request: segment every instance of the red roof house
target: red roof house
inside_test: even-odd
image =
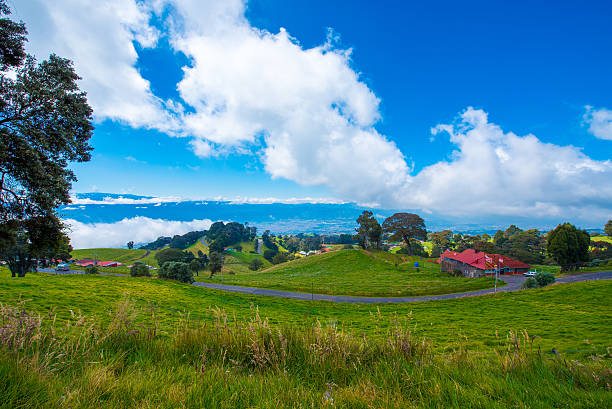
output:
[[[441,269],[448,272],[461,271],[464,275],[474,277],[485,275],[494,275],[497,271],[500,274],[520,274],[529,270],[530,265],[503,255],[480,252],[473,249],[468,249],[460,253],[448,250],[442,253],[437,262],[441,264]]]

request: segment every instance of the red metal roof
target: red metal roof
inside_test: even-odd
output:
[[[483,252],[478,252],[473,249],[468,249],[460,253],[448,250],[441,254],[439,262],[445,258],[456,260],[477,268],[484,270],[492,270],[496,268],[530,268],[529,265],[518,260],[513,259],[509,257],[497,254],[491,254]]]

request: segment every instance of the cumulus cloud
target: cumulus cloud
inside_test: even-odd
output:
[[[120,121],[134,127],[154,128],[166,132],[171,132],[178,128],[178,124],[168,105],[152,93],[150,83],[142,77],[136,67],[138,56],[134,43],[144,48],[156,47],[160,32],[149,24],[153,7],[135,0],[57,0],[53,1],[39,0],[21,0],[15,3],[16,16],[25,20],[29,33],[28,51],[41,60],[46,58],[53,52],[74,62],[77,73],[82,77],[81,86],[87,93],[97,120],[111,119]]]
[[[612,140],[612,111],[604,108],[595,109],[593,106],[586,106],[586,111],[583,118],[588,127],[589,132],[593,134],[596,137],[600,139]]]
[[[84,223],[71,219],[63,220],[70,228],[69,234],[72,246],[77,249],[82,248],[108,247],[112,248],[122,247],[131,240],[137,243],[144,243],[152,241],[161,236],[171,236],[177,234],[184,234],[191,231],[208,229],[212,223],[209,219],[186,221],[176,221],[150,218],[139,216],[125,219],[114,223]]]
[[[318,47],[305,48],[283,28],[275,33],[253,27],[245,17],[245,0],[110,0],[105,2],[66,0],[55,1],[22,0],[16,8],[31,30],[30,47],[44,56],[51,50],[74,60],[98,117],[123,121],[132,126],[156,128],[175,136],[189,136],[194,153],[203,158],[220,154],[249,153],[258,155],[271,178],[284,178],[306,186],[325,185],[341,200],[398,208],[410,208],[455,215],[503,215],[556,216],[577,214],[586,219],[599,220],[612,212],[611,161],[596,161],[585,155],[580,148],[543,143],[534,135],[519,136],[490,122],[485,111],[467,108],[455,123],[433,127],[434,136],[447,135],[455,150],[451,157],[415,172],[395,143],[377,131],[380,101],[351,62],[351,50],[339,48],[336,35],[331,31]],[[150,84],[138,73],[135,43],[143,47],[155,47],[161,35],[167,36],[172,49],[188,56],[189,64],[183,68],[183,77],[177,86],[181,101],[163,101],[152,94]],[[612,140],[612,111],[588,107],[584,119],[593,135]],[[161,21],[161,33],[150,23],[152,16]]]
[[[486,111],[469,108],[460,115],[458,122],[451,124],[441,124],[432,129],[433,134],[446,133],[456,148],[449,160],[436,163],[423,169],[406,183],[394,198],[396,203],[456,215],[522,215],[530,217],[548,217],[573,216],[586,220],[601,220],[612,212],[612,160],[596,161],[585,155],[580,148],[544,143],[532,134],[519,136],[511,132],[505,132],[496,124],[489,122]]]

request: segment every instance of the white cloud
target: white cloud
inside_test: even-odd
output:
[[[184,201],[186,200],[176,196],[162,197],[140,198],[137,199],[121,197],[105,197],[101,200],[96,200],[88,198],[79,198],[75,196],[71,196],[71,203],[75,205],[104,205],[127,204],[131,205],[148,204],[175,203]]]
[[[117,120],[135,127],[155,128],[165,132],[171,132],[179,126],[163,101],[152,93],[149,82],[142,77],[136,67],[138,56],[133,42],[145,48],[155,47],[159,36],[158,31],[149,24],[152,8],[135,0],[57,0],[53,1],[39,0],[21,0],[15,3],[15,15],[26,23],[29,34],[28,50],[40,60],[47,58],[51,52],[74,61],[77,73],[82,77],[81,86],[86,92],[98,121],[106,119]]]
[[[253,27],[245,17],[244,0],[169,0],[135,1],[23,0],[17,8],[30,30],[30,43],[34,51],[44,56],[51,50],[74,60],[98,117],[123,121],[134,127],[148,127],[191,138],[192,151],[203,159],[213,155],[252,152],[260,156],[266,171],[274,178],[284,178],[306,186],[325,185],[341,200],[464,216],[483,215],[569,216],[577,214],[586,219],[599,220],[612,212],[612,162],[592,160],[580,148],[543,143],[535,135],[517,136],[488,121],[486,112],[469,108],[462,113],[458,123],[437,125],[433,134],[447,133],[456,149],[451,158],[428,166],[416,174],[397,146],[374,128],[380,119],[379,100],[352,65],[351,50],[338,49],[333,32],[321,45],[307,49],[283,29],[276,34]],[[138,57],[133,42],[153,48],[160,35],[167,35],[174,50],[184,53],[190,61],[177,88],[183,102],[159,100],[135,67]],[[584,118],[591,132],[599,138],[612,139],[612,111],[588,107]],[[148,23],[152,14],[163,20],[165,32],[160,33]]]
[[[612,140],[612,111],[604,108],[595,109],[593,106],[586,106],[586,111],[583,118],[588,127],[589,132],[599,139]]]
[[[140,216],[132,218],[127,218],[114,223],[84,223],[71,219],[63,220],[70,228],[69,236],[74,249],[85,248],[108,247],[114,248],[124,247],[128,241],[132,240],[137,243],[144,243],[152,241],[161,236],[171,236],[177,234],[184,234],[191,231],[208,229],[212,223],[209,219],[186,221],[177,221],[158,219],[153,219]]]
[[[499,126],[488,121],[485,111],[469,108],[461,114],[459,123],[438,125],[432,130],[433,134],[446,133],[457,148],[449,161],[442,161],[427,167],[410,179],[394,196],[394,202],[400,205],[416,207],[453,215],[522,215],[528,217],[573,217],[584,220],[602,220],[612,212],[612,161],[596,161],[585,155],[580,148],[543,143],[534,135],[519,136],[511,132],[504,132]]]

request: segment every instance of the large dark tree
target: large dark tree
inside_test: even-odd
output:
[[[557,226],[555,229],[548,233],[547,248],[548,252],[561,267],[561,272],[579,268],[580,264],[589,260],[589,256],[588,252],[590,244],[590,235],[584,230],[580,230],[569,223],[564,223]]]
[[[360,226],[354,230],[356,230],[359,245],[364,249],[373,247],[376,248],[380,247],[380,243],[382,238],[382,229],[379,223],[373,215],[372,211],[363,211],[363,213],[358,217],[357,222]]]
[[[610,221],[609,219],[605,225],[604,230],[605,234],[609,237],[612,237],[612,219]]]
[[[68,167],[70,162],[89,161],[92,148],[88,144],[93,128],[91,121],[93,112],[87,102],[85,93],[80,91],[77,84],[78,77],[69,60],[53,55],[39,64],[31,57],[26,55],[23,47],[27,33],[23,23],[16,23],[7,18],[9,11],[4,0],[0,0],[0,248],[3,258],[11,267],[12,275],[24,276],[28,268],[23,262],[23,250],[28,252],[27,258],[40,257],[42,252],[59,244],[52,241],[66,238],[62,233],[64,227],[57,218],[56,212],[57,206],[70,203],[69,192],[72,182],[76,180],[74,173]],[[15,73],[14,80],[6,74],[10,69]]]
[[[217,273],[221,272],[223,265],[224,261],[224,257],[222,253],[212,252],[209,255],[209,261],[208,265],[210,272],[210,278],[211,278]]]
[[[412,254],[411,240],[425,240],[427,236],[427,233],[424,220],[418,215],[410,213],[395,213],[384,221],[382,226],[383,232],[391,234],[390,240],[397,241],[399,240],[404,241],[408,250]]]

